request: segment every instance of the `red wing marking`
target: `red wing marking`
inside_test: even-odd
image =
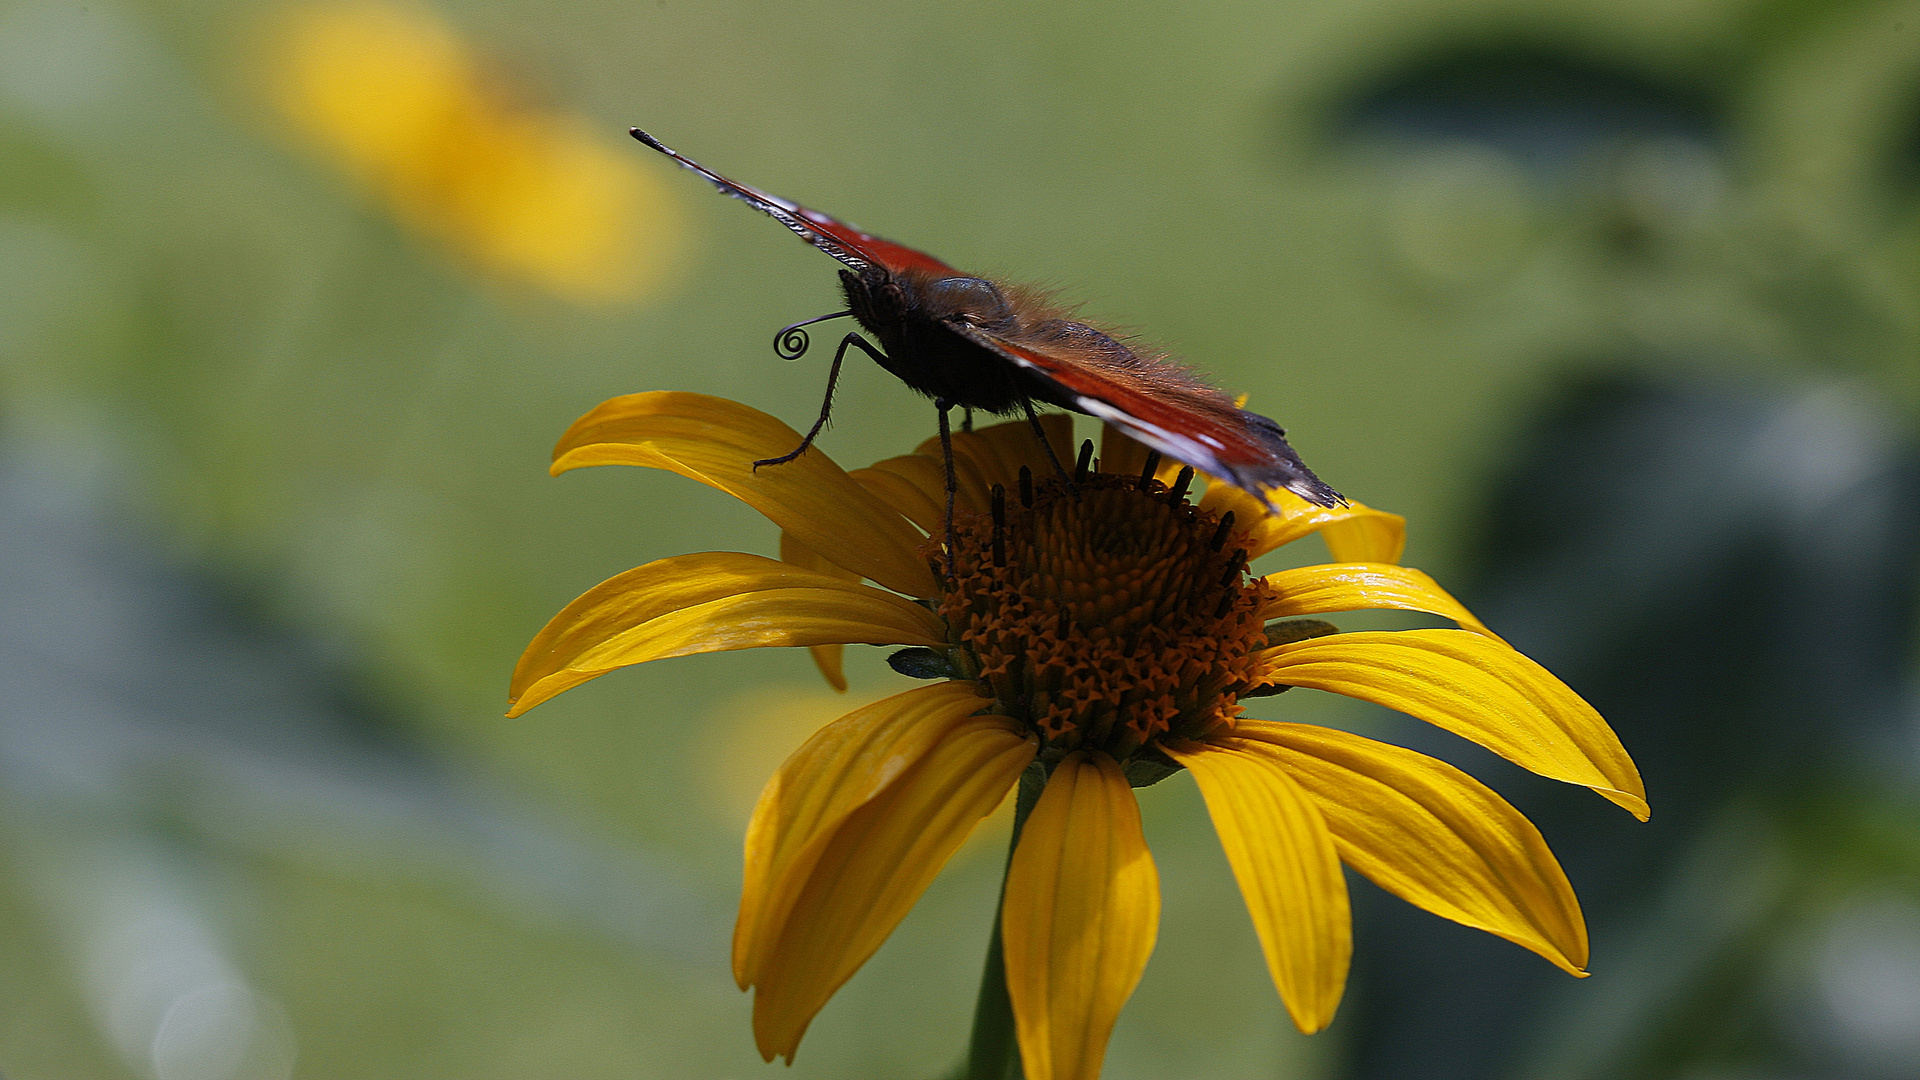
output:
[[[747,185],[730,180],[677,153],[638,128],[629,129],[635,139],[668,156],[715,185],[722,193],[741,200],[779,221],[809,243],[859,272],[871,264],[896,275],[914,269],[940,277],[964,276],[960,271],[925,253],[864,232],[855,227]]]
[[[1066,320],[1051,320],[1032,328],[1037,342],[1014,342],[976,327],[954,326],[962,335],[1060,387],[1074,407],[1111,424],[1138,441],[1196,469],[1235,484],[1265,502],[1273,489],[1283,487],[1322,507],[1344,504],[1345,499],[1311,473],[1286,441],[1283,430],[1266,417],[1240,409],[1222,393],[1169,362],[1141,357],[1119,342],[1094,329]]]

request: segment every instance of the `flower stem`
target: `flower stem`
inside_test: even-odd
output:
[[[1001,937],[1002,915],[1006,887],[1004,875],[975,1011],[966,1069],[962,1074],[963,1080],[1020,1080],[1024,1078],[1007,984]],[[1048,777],[1046,769],[1037,759],[1019,780],[1008,860],[1009,866],[1026,820],[1037,801]]]

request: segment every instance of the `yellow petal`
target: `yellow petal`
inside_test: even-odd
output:
[[[945,509],[944,471],[940,461],[916,454],[910,454],[882,460],[867,468],[853,470],[849,475],[888,505],[913,522],[929,535],[943,534]]]
[[[830,561],[895,591],[922,597],[934,595],[937,586],[930,567],[918,551],[922,538],[914,526],[855,481],[817,448],[788,463],[754,470],[751,462],[781,456],[798,446],[801,436],[776,418],[727,399],[683,392],[652,392],[612,398],[575,422],[556,445],[552,470],[556,474],[582,466],[620,464],[668,469],[739,497]]]
[[[848,685],[844,672],[844,644],[834,644],[810,646],[809,651],[823,677],[833,689],[842,692],[847,691]]]
[[[960,434],[955,454],[965,453],[977,460],[990,483],[1000,483],[1010,491],[1016,490],[1021,467],[1029,469],[1038,480],[1057,474],[1053,461],[1058,460],[1063,468],[1071,468],[1075,458],[1071,417],[1062,413],[1044,413],[1038,418],[1052,450],[1052,458],[1036,436],[1030,423],[1022,420],[993,425]]]
[[[1574,975],[1584,975],[1589,943],[1577,899],[1558,862],[1533,824],[1495,793],[1452,765],[1413,751],[1323,727],[1241,719],[1229,735],[1211,740],[1217,745],[1269,756],[1280,764],[1318,806],[1336,842],[1342,859],[1381,887],[1430,912],[1521,944]]]
[[[1298,568],[1267,575],[1265,581],[1275,590],[1275,598],[1268,603],[1266,619],[1367,609],[1394,609],[1426,612],[1452,619],[1463,627],[1499,640],[1490,630],[1424,572],[1390,563],[1345,562]]]
[[[990,505],[989,487],[994,482],[982,467],[979,456],[969,451],[970,444],[961,440],[962,433],[957,432],[953,434],[954,450],[954,468],[956,484],[956,505],[978,512],[985,512]],[[944,490],[944,460],[937,436],[922,443],[916,450],[915,456],[930,458],[942,478],[939,499],[942,517],[934,529],[943,531],[945,497]]]
[[[1334,559],[1341,562],[1397,563],[1405,546],[1405,518],[1354,502],[1345,506],[1319,507],[1281,489],[1270,494],[1277,513],[1271,513],[1254,497],[1230,484],[1212,483],[1199,503],[1202,509],[1216,514],[1235,513],[1236,527],[1244,532],[1247,539],[1234,541],[1247,547],[1250,558],[1256,558],[1316,531],[1321,534]]]
[[[732,944],[735,979],[743,990],[754,984],[765,957],[771,953],[812,868],[844,820],[921,761],[944,736],[990,703],[971,683],[945,682],[918,687],[859,709],[822,728],[788,758],[761,793],[746,835],[742,899]]]
[[[1142,471],[1150,449],[1110,425],[1103,424],[1098,454],[1101,471],[1121,475],[1137,475]]]
[[[1289,776],[1279,759],[1260,744],[1218,740],[1167,746],[1165,751],[1194,774],[1255,925],[1273,981],[1298,1029],[1308,1034],[1329,1024],[1342,996],[1351,955],[1351,923],[1348,896],[1333,838],[1314,803]]]
[[[1405,545],[1405,516],[1376,509],[1355,502],[1346,507],[1328,508],[1312,506],[1311,523],[1307,530],[1319,532],[1335,561],[1396,563],[1402,555]],[[1290,542],[1292,536],[1272,539],[1276,545]]]
[[[1016,492],[1020,467],[1028,467],[1037,481],[1058,474],[1028,422],[1021,420],[981,427],[972,432],[954,432],[952,437],[954,457],[961,495],[970,507],[983,512],[990,506],[990,489],[995,483]],[[1074,459],[1071,418],[1058,412],[1042,415],[1039,420],[1063,468],[1071,469]],[[943,459],[938,437],[922,442],[915,453],[939,463]]]
[[[979,821],[1000,803],[1034,756],[1038,744],[1007,717],[980,715],[966,718],[944,732],[909,769],[835,826],[793,900],[784,924],[755,973],[754,1030],[763,1059],[792,1054],[810,1022],[827,1000],[880,946]]]
[[[1504,643],[1466,630],[1418,630],[1337,634],[1273,647],[1262,652],[1263,678],[1272,683],[1326,690],[1393,708],[1470,739],[1540,775],[1589,787],[1645,821],[1648,811],[1640,775],[1614,733],[1592,707],[1550,673]]]
[[[1138,982],[1154,944],[1159,912],[1158,878],[1142,833],[1137,803],[1118,765],[1106,754],[1074,752],[1060,762],[1026,822],[1006,877],[1002,935],[1007,980],[1027,1080],[1096,1080],[1114,1021]]]
[[[842,568],[820,556],[783,529],[780,538],[780,561],[850,581],[858,581],[858,575]],[[843,661],[844,651],[843,642],[809,646],[810,653],[826,681],[836,690],[843,692],[847,690]]]
[[[530,644],[515,668],[510,690],[513,717],[560,692],[623,666],[674,656],[766,646],[806,646],[834,643],[933,645],[945,642],[939,618],[907,599],[870,586],[755,555],[715,552],[672,557],[631,570],[595,586],[556,615]]]

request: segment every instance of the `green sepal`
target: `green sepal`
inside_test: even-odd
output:
[[[1129,758],[1122,766],[1123,773],[1132,788],[1141,788],[1153,785],[1185,768],[1155,750],[1147,749]]]
[[[909,647],[895,652],[887,658],[888,665],[897,672],[912,678],[925,679],[962,679],[962,675],[944,654],[927,647]]]
[[[1268,623],[1264,629],[1267,645],[1271,647],[1339,633],[1338,627],[1327,621],[1316,619],[1297,619]]]
[[[1338,628],[1332,623],[1317,619],[1297,619],[1270,623],[1263,629],[1269,647],[1339,633]],[[1240,691],[1237,696],[1242,699],[1274,696],[1293,688],[1289,684],[1271,684]]]

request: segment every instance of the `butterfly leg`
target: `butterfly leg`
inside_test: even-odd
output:
[[[957,489],[957,476],[955,468],[949,419],[949,413],[955,403],[939,397],[935,402],[938,412],[938,428],[943,454],[945,473],[945,518],[946,575],[949,580],[955,579],[955,552],[957,539],[954,524],[954,512]]]
[[[807,450],[828,421],[835,388],[845,354],[849,347],[859,347],[878,362],[884,359],[877,349],[858,333],[849,333],[843,338],[832,360],[824,401],[818,418],[799,444],[793,451],[775,458],[757,460],[751,464],[756,472],[760,467],[787,463],[795,459]]]
[[[970,433],[973,429],[973,410],[971,406],[963,406],[963,416],[961,426],[961,431]]]
[[[1069,490],[1077,493],[1077,488],[1071,475],[1065,470],[1049,440],[1030,399],[1023,398],[1022,403],[1028,420],[1037,440],[1045,452],[1057,475],[1066,481]]]

